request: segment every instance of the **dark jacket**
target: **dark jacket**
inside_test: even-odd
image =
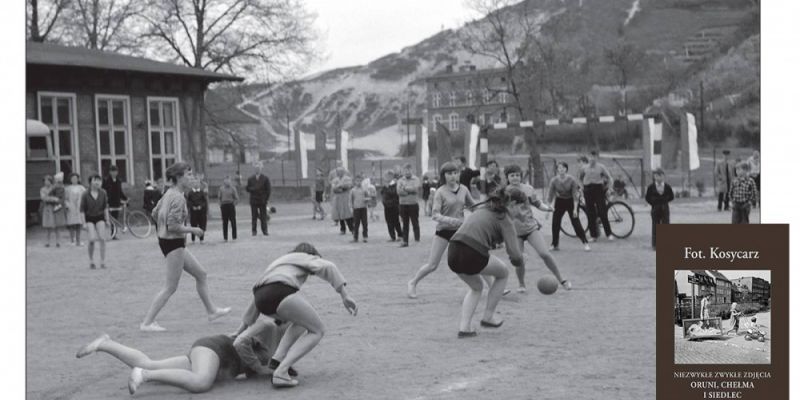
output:
[[[208,207],[208,200],[206,194],[203,190],[197,190],[191,189],[186,194],[187,204],[187,208],[191,211],[206,211]]]
[[[396,182],[382,187],[381,189],[382,201],[384,208],[393,207],[399,207],[399,196],[397,192],[397,187]]]
[[[462,170],[459,176],[459,183],[465,186],[469,189],[471,188],[471,182],[473,178],[480,176],[480,171],[469,169],[471,168],[466,168]]]
[[[266,175],[262,174],[257,178],[255,174],[249,178],[247,182],[246,190],[250,195],[250,204],[258,206],[266,204],[269,200],[271,192],[271,184],[269,179]]]
[[[651,183],[647,188],[645,198],[646,202],[654,207],[669,205],[667,204],[674,199],[674,194],[672,189],[670,185],[664,182],[664,190],[663,194],[659,194],[656,188],[655,183]]]
[[[143,207],[149,214],[153,210],[163,194],[156,188],[154,187],[151,189],[145,188],[143,195]]]
[[[108,205],[111,207],[119,207],[122,201],[126,201],[128,200],[124,193],[122,189],[122,180],[118,177],[114,182],[109,175],[103,182],[102,188],[106,192],[108,200]]]

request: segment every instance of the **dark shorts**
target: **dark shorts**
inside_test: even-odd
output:
[[[456,230],[436,230],[435,235],[444,239],[448,241],[449,242],[454,234],[456,233]]]
[[[524,242],[527,241],[528,237],[534,232],[529,232],[529,233],[522,235],[518,236],[518,238]]]
[[[165,239],[159,238],[159,246],[165,258],[170,252],[176,249],[185,247],[185,238],[173,239]]]
[[[217,377],[235,377],[241,371],[241,360],[233,345],[234,340],[226,335],[213,335],[215,336],[204,337],[197,340],[193,343],[192,348],[199,347],[208,348],[217,354],[220,363]]]
[[[253,291],[255,305],[259,312],[265,315],[275,315],[279,304],[287,297],[292,294],[296,293],[298,289],[285,284],[281,282],[274,282],[255,288]]]
[[[323,202],[323,191],[315,191],[315,201],[318,202]]]
[[[86,218],[86,222],[88,223],[95,224],[99,222],[104,221],[105,219],[104,215],[94,216],[88,216],[87,214]]]
[[[488,264],[489,258],[472,248],[461,242],[455,241],[451,241],[448,246],[448,265],[452,271],[459,274],[474,275],[479,274]]]

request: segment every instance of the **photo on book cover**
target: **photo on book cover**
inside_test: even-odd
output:
[[[213,398],[396,399],[480,398],[655,399],[656,363],[656,226],[666,224],[761,224],[761,5],[757,0],[443,0],[439,1],[205,0],[30,0],[26,2],[25,72],[24,81],[25,122],[26,390],[29,399],[109,399],[128,395],[173,398],[210,391]],[[750,349],[767,349],[741,362],[770,362],[770,334],[746,341],[743,318],[737,335],[728,335],[733,296],[718,293],[720,279],[712,274],[715,284],[675,294],[675,343],[692,363],[703,354],[750,354]],[[736,309],[768,327],[770,320],[751,300],[740,300]],[[712,292],[708,317],[694,309]]]

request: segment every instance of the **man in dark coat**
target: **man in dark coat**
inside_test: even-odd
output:
[[[118,174],[118,170],[116,165],[111,165],[109,169],[109,175],[103,182],[102,188],[107,194],[109,208],[120,208],[123,202],[127,202],[128,200],[122,189],[122,181]],[[113,217],[118,220],[120,219],[120,211],[110,211],[110,213]]]
[[[262,233],[268,237],[268,224],[269,216],[267,212],[267,204],[269,200],[271,192],[271,186],[269,178],[262,174],[262,163],[256,163],[256,173],[248,179],[246,189],[250,196],[250,201],[252,224],[252,235],[257,236],[257,220],[260,219]]]

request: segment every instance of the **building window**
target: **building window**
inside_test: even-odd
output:
[[[492,114],[490,113],[485,113],[483,118],[486,124],[492,124],[493,122],[492,118]]]
[[[52,146],[53,157],[56,164],[57,172],[63,172],[67,177],[70,173],[78,171],[79,160],[75,105],[76,101],[75,94],[67,93],[58,93],[42,92],[38,94],[39,106],[39,119],[50,128],[50,142]],[[41,147],[41,142],[36,146]]]
[[[474,124],[475,122],[475,116],[472,114],[468,114],[466,117],[466,122],[470,124]]]
[[[180,160],[180,133],[178,115],[178,100],[175,98],[149,98],[147,99],[148,107],[148,119],[151,168],[151,179],[156,180],[163,177],[164,171],[171,165]]]
[[[441,94],[439,93],[435,93],[433,94],[432,103],[434,108],[436,108],[440,107],[441,101]]]
[[[450,92],[449,99],[449,105],[452,107],[456,105],[456,93],[454,92]]]
[[[499,95],[499,102],[505,104],[507,101],[507,93],[505,92],[500,92]]]
[[[483,126],[484,124],[485,126],[485,119],[483,114],[481,114],[480,116],[479,114],[478,121],[479,125]]]
[[[474,96],[472,91],[468,91],[467,94],[467,104],[469,105],[473,105],[474,101]]]
[[[31,160],[49,160],[51,157],[51,152],[50,137],[43,135],[27,136],[27,158]]]
[[[107,175],[111,165],[115,165],[119,172],[120,179],[125,182],[133,182],[130,139],[130,115],[129,100],[127,96],[104,95],[96,95],[95,101],[96,121],[96,130],[98,149],[99,170],[102,177]]]
[[[483,102],[484,104],[488,104],[489,103],[491,99],[491,95],[489,90],[488,89],[484,89],[483,92]]]
[[[459,129],[459,118],[458,114],[454,113],[453,113],[449,115],[449,130],[453,131]]]
[[[431,128],[432,132],[437,132],[438,127],[437,126],[440,122],[441,124],[442,116],[438,114],[435,114],[433,117],[432,130]]]

